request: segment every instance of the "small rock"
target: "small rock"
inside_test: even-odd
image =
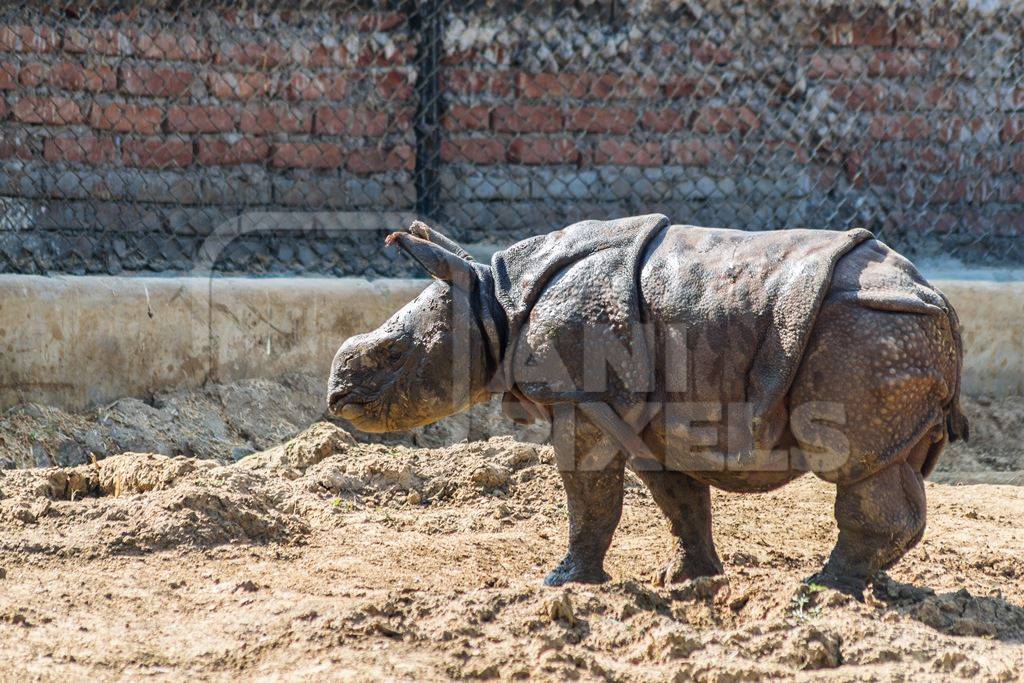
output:
[[[511,473],[509,469],[503,466],[492,463],[486,463],[475,469],[470,475],[471,482],[476,486],[485,490],[489,490],[501,487],[506,485],[510,479]]]
[[[422,500],[422,496],[417,490],[413,490],[408,493],[406,500],[407,504],[415,506],[421,504]]]
[[[567,593],[562,593],[557,596],[549,598],[544,603],[543,608],[545,613],[552,622],[558,621],[562,621],[571,626],[576,625],[576,619],[571,599]]]
[[[2,567],[0,567],[0,580],[6,579],[7,576],[6,569]]]
[[[250,580],[245,580],[235,585],[233,592],[255,592],[259,590],[259,586]]]

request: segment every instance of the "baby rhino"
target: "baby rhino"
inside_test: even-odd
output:
[[[924,482],[947,442],[968,437],[968,424],[958,405],[962,350],[957,316],[944,296],[928,284],[908,261],[865,231],[789,230],[754,232],[670,224],[664,215],[648,215],[610,221],[586,221],[512,245],[483,265],[456,244],[420,222],[387,238],[420,263],[436,281],[375,331],[348,339],[336,353],[329,382],[329,411],[365,431],[397,431],[431,423],[501,392],[506,412],[517,421],[550,420],[554,450],[568,499],[569,545],[565,559],[545,578],[548,584],[606,581],[603,561],[622,511],[624,466],[632,466],[670,522],[676,552],[660,577],[668,583],[723,571],[712,540],[710,486],[736,492],[766,492],[809,472],[836,485],[835,515],[840,537],[815,581],[859,596],[874,573],[895,564],[922,537],[926,519]]]

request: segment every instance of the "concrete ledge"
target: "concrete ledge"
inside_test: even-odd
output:
[[[950,280],[931,278],[930,282],[948,296],[960,319],[965,351],[965,363],[963,371],[963,390],[968,393],[998,396],[1024,395],[1024,281]]]
[[[291,373],[326,374],[337,346],[350,335],[376,327],[393,312],[415,296],[428,283],[422,280],[290,279],[0,276],[0,409],[26,400],[77,409],[127,396],[147,396],[157,391],[200,386],[208,379],[272,378]]]
[[[304,279],[77,277],[11,276],[0,276],[0,409],[31,400],[74,410],[128,396],[146,396],[158,391],[201,386],[208,379],[276,378],[289,373],[310,373],[325,377],[335,350],[345,337],[375,327],[425,287],[426,280]],[[1002,396],[1024,394],[1024,281],[932,280],[949,296],[962,319],[966,350],[964,391]]]

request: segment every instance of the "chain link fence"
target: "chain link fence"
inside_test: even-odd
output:
[[[53,273],[189,272],[208,260],[224,273],[404,274],[408,264],[380,248],[383,234],[416,216],[433,222],[466,244],[500,245],[579,220],[660,211],[676,222],[754,229],[865,226],[912,255],[951,257],[971,263],[1020,263],[1024,230],[1024,59],[1021,54],[1024,19],[1015,3],[766,3],[483,1],[355,2],[258,4],[203,2],[16,4],[0,10],[0,272]]]

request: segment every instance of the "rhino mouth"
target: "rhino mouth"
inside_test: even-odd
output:
[[[335,417],[342,417],[345,407],[357,407],[363,405],[368,401],[356,395],[354,388],[347,388],[345,389],[336,389],[330,392],[328,403],[328,412]]]

